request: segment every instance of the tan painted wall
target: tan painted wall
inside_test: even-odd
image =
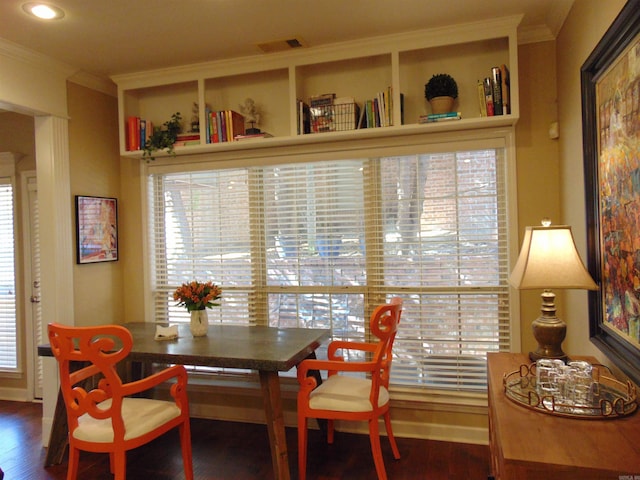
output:
[[[68,83],[69,132],[70,184],[72,197],[69,201],[70,208],[75,212],[74,195],[81,195],[109,197],[118,198],[119,215],[128,208],[120,198],[120,164],[118,148],[117,111],[117,99],[73,83]],[[123,319],[123,257],[119,261],[88,264],[74,265],[74,309],[76,325],[93,325],[111,323],[121,323]],[[127,231],[120,226],[119,233],[119,241],[127,243]],[[72,236],[75,244],[69,248],[76,249],[74,231]]]
[[[559,173],[558,140],[549,138],[549,129],[552,123],[557,121],[557,102],[555,56],[555,42],[549,41],[519,46],[520,119],[516,127],[517,182],[518,196],[518,245],[521,244],[525,226],[539,225],[542,218],[548,217],[556,224],[561,224],[559,200]],[[521,329],[521,351],[528,352],[535,349],[536,343],[531,331],[531,322],[539,316],[541,304],[540,291],[526,290],[520,293]]]

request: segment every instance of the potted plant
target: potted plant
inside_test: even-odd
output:
[[[143,158],[147,157],[151,160],[155,160],[153,153],[159,150],[164,150],[171,155],[175,154],[174,149],[174,145],[181,130],[181,123],[182,118],[179,111],[171,115],[171,119],[163,123],[162,127],[156,127],[150,137],[147,139],[143,148]]]
[[[454,101],[458,96],[458,88],[455,79],[448,74],[444,73],[434,74],[425,85],[425,97],[431,105],[433,113],[444,113],[452,111]]]

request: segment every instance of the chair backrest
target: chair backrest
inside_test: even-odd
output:
[[[114,325],[107,325],[91,327],[72,327],[53,323],[48,325],[48,336],[52,351],[58,362],[60,375],[60,386],[65,402],[70,434],[78,427],[78,418],[86,413],[95,418],[102,419],[111,418],[115,436],[124,435],[124,427],[120,413],[122,404],[122,381],[116,370],[117,363],[127,357],[133,345],[131,333],[125,327]],[[88,391],[82,382],[95,376],[97,387]],[[111,405],[107,408],[99,408],[97,404],[111,398]]]
[[[386,388],[389,386],[391,364],[393,359],[392,350],[401,316],[403,301],[401,297],[393,297],[389,303],[378,306],[371,315],[370,322],[370,332],[380,340],[374,354],[373,360],[379,363],[379,370],[380,374],[379,378],[380,384]]]

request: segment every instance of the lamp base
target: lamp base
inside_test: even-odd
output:
[[[532,322],[532,327],[533,335],[538,343],[538,347],[534,352],[530,352],[529,357],[534,362],[540,359],[559,359],[566,362],[568,357],[562,350],[562,343],[566,336],[566,332],[567,328],[565,322],[555,316],[555,294],[549,290],[545,290],[542,294],[542,315]]]
[[[560,359],[566,363],[568,356],[562,349],[561,345],[566,335],[566,324],[560,320],[561,325],[537,325],[535,320],[532,325],[534,336],[538,342],[538,346],[536,350],[529,353],[529,357],[532,362],[542,359]]]

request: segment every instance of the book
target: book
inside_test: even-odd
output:
[[[308,104],[301,100],[297,99],[297,135],[307,134],[311,133],[311,119],[310,108]]]
[[[146,141],[147,133],[146,134],[147,123],[145,119],[140,119],[139,126],[139,138],[138,149],[140,149],[145,145]]]
[[[309,103],[310,107],[318,107],[332,105],[334,102],[335,97],[335,93],[328,93],[330,94],[315,95],[310,97]]]
[[[511,114],[510,89],[510,75],[508,67],[504,63],[500,67],[502,86],[502,94],[503,114]]]
[[[236,135],[245,135],[245,120],[243,115],[233,110],[227,110],[228,120],[228,141],[232,141]]]
[[[447,112],[449,113],[423,115],[419,117],[418,123],[422,124],[455,120],[460,120],[462,117],[460,112]]]
[[[271,138],[274,136],[266,132],[260,132],[262,133],[252,134],[236,135],[234,138],[235,141],[248,140],[260,138]]]
[[[221,111],[217,111],[216,114],[216,122],[217,136],[218,142],[223,142],[225,141],[223,135],[223,116]]]
[[[457,117],[455,116],[461,117],[461,112],[444,112],[446,113],[429,114],[425,115],[421,115],[420,118],[431,119],[436,119],[448,117]]]
[[[200,140],[200,135],[199,133],[191,132],[187,132],[185,133],[181,133],[177,134],[176,139],[178,141],[183,141]]]
[[[478,102],[480,114],[481,117],[486,117],[487,115],[487,107],[485,99],[484,88],[483,82],[479,80],[478,79],[477,84]]]
[[[494,116],[493,92],[492,85],[490,77],[484,77],[483,83],[487,116]]]
[[[500,67],[492,67],[491,72],[492,76],[491,77],[492,91],[493,97],[494,115],[503,115],[502,92],[502,83]]]
[[[180,146],[199,145],[201,141],[197,140],[176,140],[173,145],[176,146]]]

